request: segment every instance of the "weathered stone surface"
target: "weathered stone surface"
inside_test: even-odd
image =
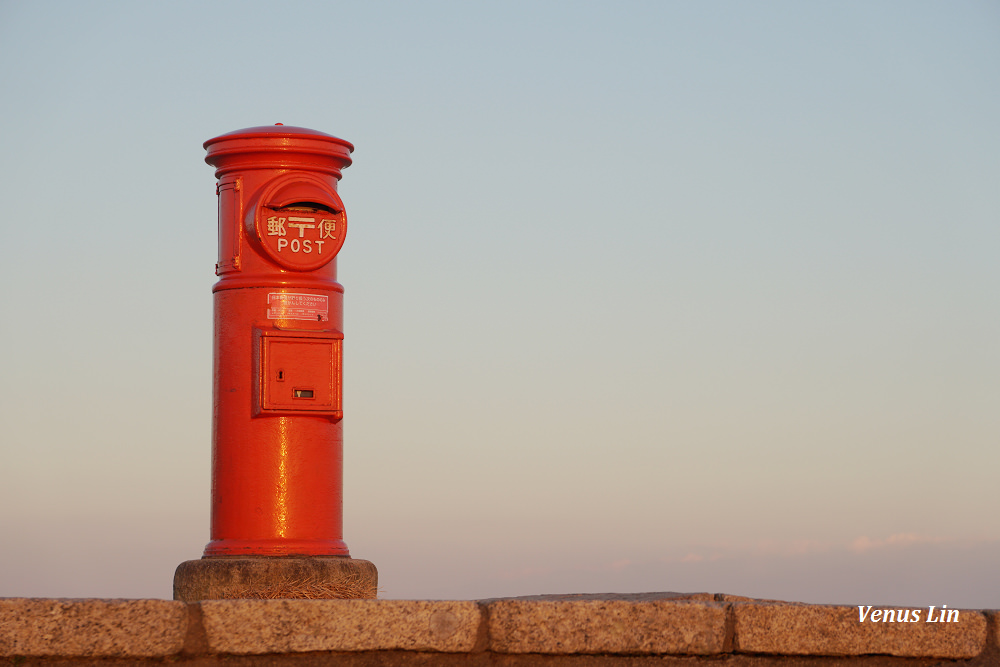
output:
[[[608,593],[586,594],[545,594],[481,600],[480,602],[487,603],[498,600],[537,601],[556,601],[567,602],[589,600],[617,600],[633,602],[667,600],[718,601],[715,595],[708,593],[648,592],[650,593]]]
[[[858,607],[827,606],[794,604],[740,603],[733,603],[735,620],[735,650],[739,652],[796,655],[848,656],[874,654],[908,657],[969,658],[977,656],[985,647],[987,627],[985,616],[981,612],[961,610],[958,622],[927,622],[927,608],[922,608],[919,622],[860,622]]]
[[[334,657],[338,664],[504,665],[541,664],[700,664],[703,660],[750,667],[767,664],[796,665],[928,665],[972,658],[975,665],[1000,664],[1000,613],[960,610],[958,623],[926,623],[927,608],[921,609],[920,623],[858,621],[858,608],[761,601],[723,595],[656,593],[652,594],[556,595],[478,601],[326,600],[222,600],[188,604],[159,600],[0,599],[0,664],[7,658],[26,664],[161,664],[164,660],[189,664],[325,664]]]
[[[0,656],[141,657],[158,657],[179,653],[183,647],[188,615],[186,605],[180,602],[160,600],[42,599],[7,598],[0,600]]]
[[[481,624],[481,610],[474,601],[339,600],[220,600],[202,602],[201,606],[209,651],[222,653],[251,654],[322,651],[414,650],[418,651],[467,652],[474,649]]]
[[[772,599],[766,599],[754,598],[743,596],[727,594],[715,594],[713,597],[715,601],[722,602],[745,602],[766,603],[789,604],[804,604],[797,602],[791,602]]]
[[[637,600],[618,599],[613,595],[573,601],[516,599],[500,599],[487,601],[490,650],[502,653],[589,654],[603,653],[628,654],[713,654],[723,652],[725,637],[726,611],[724,603],[678,599],[676,594],[644,594]]]
[[[370,561],[341,557],[260,557],[256,558],[208,558],[183,562],[176,569],[174,577],[174,599],[186,601],[213,599],[370,599],[376,597],[378,576],[376,567]]]

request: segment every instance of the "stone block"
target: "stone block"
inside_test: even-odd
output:
[[[919,622],[885,622],[859,621],[858,607],[789,604],[743,603],[733,603],[735,623],[734,649],[739,652],[787,655],[848,656],[873,654],[904,657],[973,658],[985,648],[987,627],[985,615],[977,611],[960,610],[958,622],[927,622],[928,608],[922,608]],[[872,607],[872,609],[896,609],[892,607]]]
[[[320,651],[355,651],[400,650],[450,652],[468,652],[474,649],[481,625],[481,610],[474,601],[357,600],[207,600],[201,603],[203,621],[209,650],[213,652],[239,654],[257,654]]]
[[[188,621],[188,615],[185,603],[161,600],[67,599],[34,599],[0,598],[0,656],[127,657],[161,657],[176,654],[182,650]]]
[[[210,599],[371,599],[376,597],[378,576],[376,567],[369,561],[344,557],[248,557],[244,558],[207,558],[183,562],[177,567],[174,577],[174,599],[189,602]]]
[[[574,600],[515,598],[486,601],[490,650],[501,653],[579,654],[717,654],[723,652],[726,633],[726,605],[706,600],[686,600],[678,594],[667,593],[630,596],[606,595]]]

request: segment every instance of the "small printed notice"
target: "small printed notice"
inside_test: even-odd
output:
[[[321,321],[329,321],[329,297],[324,295],[292,293],[269,293],[267,297],[267,319],[287,319]]]

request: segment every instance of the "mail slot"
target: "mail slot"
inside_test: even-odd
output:
[[[307,174],[296,173],[278,176],[262,188],[251,205],[247,218],[248,231],[258,247],[272,260],[283,268],[294,271],[313,271],[331,261],[341,249],[345,238],[347,222],[343,204],[335,190],[320,179]]]

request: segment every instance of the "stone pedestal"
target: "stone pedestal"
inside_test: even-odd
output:
[[[376,567],[370,561],[341,557],[214,557],[182,562],[177,568],[174,576],[173,599],[187,602],[216,599],[373,599],[377,597],[378,576]]]

